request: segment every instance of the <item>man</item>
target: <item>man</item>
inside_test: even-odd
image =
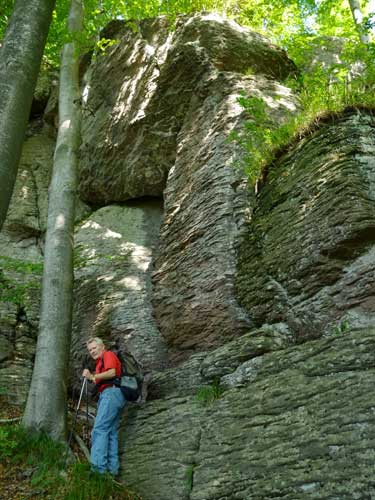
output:
[[[98,385],[99,399],[97,413],[92,434],[92,442],[90,458],[93,469],[101,473],[108,472],[114,476],[118,474],[119,467],[118,452],[118,433],[122,409],[125,405],[126,401],[120,388],[114,386],[112,378],[121,376],[121,364],[117,356],[112,351],[106,351],[103,341],[99,338],[91,338],[86,343],[89,353],[96,362],[95,373],[91,373],[89,369],[83,369],[82,376]]]

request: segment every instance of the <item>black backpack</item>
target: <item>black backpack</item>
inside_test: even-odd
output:
[[[118,348],[117,345],[108,350],[112,352],[118,357],[121,364],[121,373],[120,377],[104,380],[97,383],[95,387],[102,384],[112,383],[116,386],[120,388],[127,401],[134,402],[141,402],[144,396],[143,392],[144,373],[141,365],[131,353],[127,350]],[[92,397],[96,397],[94,393]]]
[[[144,373],[141,365],[129,351],[116,348],[110,349],[118,358],[121,364],[121,377],[114,379],[114,384],[120,388],[124,395],[127,401],[135,402],[140,401],[142,394],[142,386],[144,379]]]

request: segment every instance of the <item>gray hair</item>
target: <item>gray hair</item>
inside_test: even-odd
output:
[[[94,342],[99,346],[103,346],[104,348],[104,343],[102,339],[98,337],[91,337],[93,338],[89,338],[86,342],[87,347],[90,344]]]

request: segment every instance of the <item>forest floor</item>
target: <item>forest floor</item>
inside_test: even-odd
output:
[[[26,495],[30,492],[30,488],[27,483],[29,482],[29,477],[23,475],[28,472],[18,464],[13,464],[5,457],[1,457],[0,462],[0,500],[14,499],[15,500],[22,500],[26,498],[33,498]],[[22,414],[22,408],[10,405],[4,398],[0,396],[0,419],[4,420],[20,418]],[[0,429],[0,437],[1,435],[1,427]]]
[[[65,453],[63,449],[44,437],[41,441],[29,439],[27,434],[18,427],[23,412],[22,408],[9,404],[4,397],[0,395],[0,500],[136,500],[140,500],[138,496],[128,491],[120,484],[108,477],[104,478],[98,474],[91,471],[85,455],[76,442],[72,440],[70,448],[72,452],[66,465],[64,459]],[[88,448],[89,446],[91,429],[88,425],[85,418],[79,418],[76,424],[76,431]],[[72,401],[69,405],[70,423],[74,415],[75,411]]]
[[[58,491],[54,491],[53,495],[49,495],[47,490],[34,486],[32,482],[32,477],[36,470],[36,466],[32,464],[28,464],[26,460],[14,461],[12,456],[0,456],[0,500],[35,500],[44,499],[59,500],[63,498]],[[19,419],[14,422],[14,426],[19,422],[23,413],[23,408],[9,404],[5,398],[0,395],[0,421]],[[77,445],[73,443],[73,452],[77,459],[84,460],[84,455]],[[0,440],[1,438],[1,428],[0,426]]]

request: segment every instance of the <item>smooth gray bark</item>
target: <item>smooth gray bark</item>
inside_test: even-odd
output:
[[[64,45],[61,63],[59,105],[59,127],[54,159],[54,164],[49,194],[49,203],[42,291],[42,301],[39,331],[33,375],[23,420],[23,424],[28,428],[46,431],[53,439],[62,440],[66,435],[66,386],[71,334],[73,279],[73,247],[74,209],[77,185],[77,171],[81,113],[79,105],[80,95],[78,69],[78,52],[76,42]],[[81,31],[83,18],[82,1],[72,0],[68,24],[70,33]]]
[[[5,37],[0,50],[0,204],[0,231],[4,223],[15,183],[26,128],[28,120],[34,91],[55,3],[55,0],[16,0],[13,11]]]
[[[360,40],[365,44],[368,44],[370,41],[369,36],[365,29],[363,25],[363,14],[358,0],[349,0],[349,3],[351,10],[354,22],[358,32]]]

